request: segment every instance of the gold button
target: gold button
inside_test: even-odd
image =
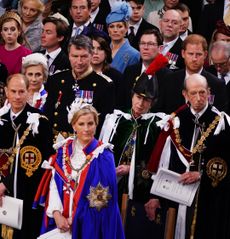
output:
[[[65,80],[61,80],[61,83],[64,84],[65,82]]]
[[[57,126],[56,122],[53,126],[55,129]]]
[[[58,114],[58,112],[54,112],[54,115],[57,116]]]
[[[96,87],[97,84],[95,83],[93,83],[93,87]]]

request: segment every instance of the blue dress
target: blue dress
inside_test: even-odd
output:
[[[140,53],[134,48],[130,45],[128,39],[125,39],[125,41],[123,45],[120,48],[115,55],[111,64],[112,67],[123,73],[127,66],[131,65],[136,64],[139,62],[140,58]]]

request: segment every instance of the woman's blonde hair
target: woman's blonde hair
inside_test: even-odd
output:
[[[92,114],[94,118],[95,123],[97,126],[99,121],[98,114],[98,113],[96,109],[91,105],[86,105],[74,113],[70,123],[71,123],[72,126],[81,116],[89,114]]]
[[[32,1],[34,4],[35,2],[36,10],[38,10],[40,14],[45,10],[45,6],[41,0],[20,0],[20,6],[22,9],[23,4],[29,1]]]

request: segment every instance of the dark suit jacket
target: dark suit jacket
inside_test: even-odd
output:
[[[211,39],[212,34],[215,29],[216,25],[216,22],[223,19],[224,5],[224,0],[215,0],[217,1],[213,4],[211,4],[205,5],[201,14],[198,26],[197,27],[197,33],[203,35],[209,43]]]
[[[124,73],[124,84],[122,88],[124,88],[125,95],[124,108],[125,109],[130,109],[132,104],[131,100],[132,98],[132,90],[136,81],[137,77],[140,76],[142,67],[142,63],[141,61],[137,64],[135,64],[127,67]],[[162,83],[162,79],[163,81],[164,77],[166,74],[172,72],[167,68],[166,67],[156,72],[156,77],[157,81],[158,91],[159,93],[161,91]],[[156,112],[157,112],[158,106],[158,102],[155,102],[155,103],[151,111]]]
[[[201,15],[203,5],[203,1],[198,1],[184,0],[180,0],[180,2],[184,3],[189,7],[190,11],[190,16],[192,20],[193,30],[193,32],[195,32],[197,28],[198,22]]]
[[[92,23],[93,23],[93,26],[99,30],[101,30],[107,32],[106,18],[108,14],[109,14],[111,10],[110,6],[108,2],[108,0],[102,0],[99,6],[99,11],[94,20]]]
[[[81,35],[84,35],[90,37],[95,36],[99,36],[105,39],[109,42],[110,42],[110,39],[107,33],[107,32],[100,30],[95,27],[94,26],[92,23],[89,23],[89,25],[84,27],[83,32],[82,30]],[[69,30],[70,28],[68,39],[67,41],[69,42],[71,38],[73,24],[72,22],[70,26]]]
[[[183,42],[181,38],[179,37],[175,43],[170,49],[168,53],[176,54],[178,57],[174,68],[173,63],[170,62],[170,57],[169,59],[169,63],[168,68],[174,71],[176,70],[183,69],[185,67],[184,62],[184,60],[181,55],[182,43]]]
[[[227,85],[225,85],[226,87],[226,91],[229,104],[228,103],[228,108],[227,112],[229,115],[230,111],[230,83],[229,81]],[[206,70],[216,76],[218,76],[217,71],[214,65],[210,65],[207,69],[206,67]]]
[[[159,109],[157,110],[167,113],[171,113],[185,103],[185,100],[182,94],[183,87],[185,78],[185,69],[183,69],[176,72],[171,73],[166,75],[163,82],[164,84],[161,88],[162,91],[160,91],[159,98]],[[221,82],[219,81],[217,77],[210,73],[205,70],[202,70],[201,75],[203,75],[207,80],[209,86],[211,90],[211,95],[215,96],[214,97],[214,101],[213,105],[219,110],[228,110],[228,103],[225,85]]]
[[[71,68],[68,56],[66,54],[63,49],[62,51],[61,49],[61,51],[57,56],[52,63],[49,68],[49,71],[50,75],[51,75],[60,71],[67,70],[67,69],[71,69]],[[45,54],[45,50],[40,52],[43,54]]]
[[[139,50],[139,42],[141,37],[145,30],[146,31],[148,29],[154,29],[159,31],[159,29],[155,26],[149,23],[144,19],[142,19],[142,21],[133,40],[134,41],[130,42],[131,46],[132,46],[136,49]]]

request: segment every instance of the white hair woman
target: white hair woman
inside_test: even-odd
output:
[[[28,87],[29,95],[28,102],[30,105],[43,111],[43,108],[46,101],[47,96],[47,92],[44,88],[44,81],[45,83],[48,77],[48,71],[47,60],[45,56],[43,54],[39,53],[34,53],[32,54],[27,56],[23,58],[22,65],[22,73],[26,76],[29,81],[29,89]]]

